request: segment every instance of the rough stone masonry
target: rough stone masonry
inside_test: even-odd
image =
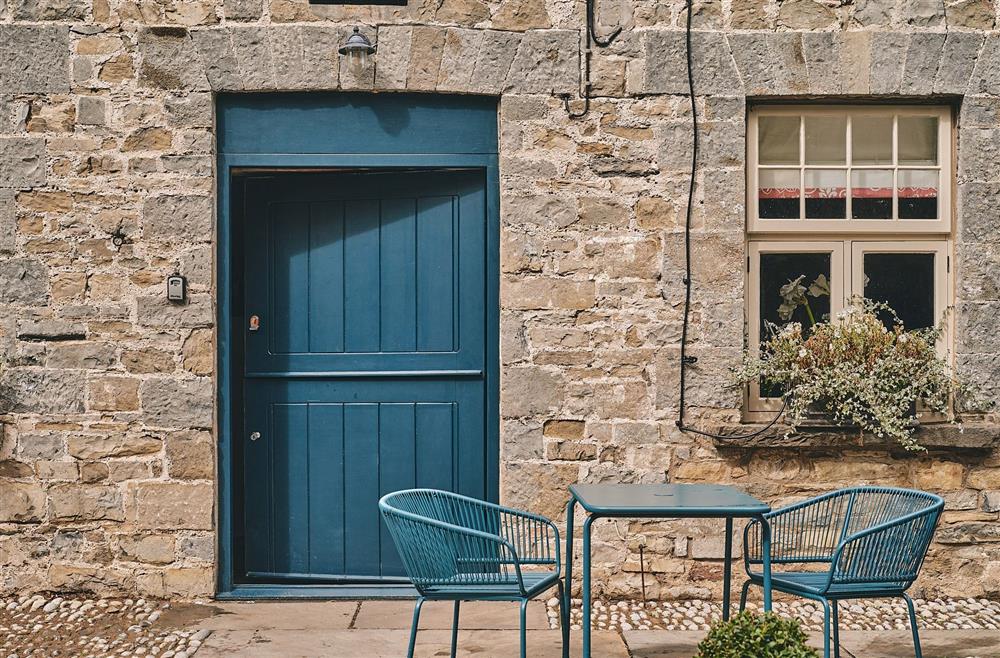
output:
[[[509,503],[561,518],[567,484],[576,481],[731,481],[776,504],[855,482],[912,485],[943,493],[948,508],[917,589],[927,595],[1000,596],[1000,463],[995,418],[984,418],[964,440],[952,437],[925,455],[904,455],[883,446],[771,443],[728,451],[676,429],[683,262],[682,230],[691,144],[684,67],[684,3],[680,0],[605,0],[597,3],[598,31],[625,28],[611,48],[595,51],[593,109],[584,120],[569,121],[557,95],[579,90],[583,5],[565,0],[410,0],[406,6],[311,5],[304,0],[0,0],[0,323],[5,411],[0,457],[0,595],[50,589],[186,597],[210,595],[215,584],[214,283],[214,92],[361,89],[488,94],[500,97],[502,217],[501,349],[502,497]],[[947,98],[961,102],[957,133],[956,362],[996,398],[1000,391],[1000,38],[994,0],[710,0],[696,2],[694,49],[702,144],[694,210],[694,278],[690,412],[707,428],[738,422],[740,395],[719,386],[744,343],[745,120],[747,97]],[[610,597],[636,593],[639,543],[646,540],[650,597],[707,597],[719,594],[723,537],[712,523],[599,524],[596,580]],[[336,49],[356,23],[378,44],[378,53],[360,75],[337,63]],[[189,278],[191,304],[179,309],[163,299],[163,280],[177,269]]]

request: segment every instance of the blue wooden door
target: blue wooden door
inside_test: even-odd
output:
[[[260,174],[246,179],[243,286],[244,309],[243,576],[247,582],[386,582],[405,574],[376,508],[378,498],[389,491],[412,487],[435,487],[485,498],[487,467],[485,420],[486,216],[485,175],[482,169]]]

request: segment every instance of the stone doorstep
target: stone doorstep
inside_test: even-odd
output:
[[[209,614],[197,624],[196,628],[217,631],[252,631],[267,630],[298,631],[315,629],[334,630],[348,629],[357,611],[358,601],[325,601],[320,602],[224,602],[213,603],[206,606]]]
[[[461,603],[460,628],[471,630],[516,630],[519,626],[519,603],[503,601],[493,602],[472,601]],[[415,602],[406,600],[402,601],[363,601],[352,627],[356,629],[394,629],[409,630]],[[451,629],[454,604],[444,601],[427,601],[421,608],[420,629],[439,630]],[[537,600],[529,603],[526,627],[530,630],[549,630],[549,625],[544,602]]]

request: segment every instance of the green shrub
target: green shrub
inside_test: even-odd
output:
[[[733,617],[727,622],[720,622],[714,625],[705,639],[699,644],[697,658],[818,658],[818,653],[806,644],[807,638],[797,620],[781,618],[771,613],[759,616],[744,612]]]

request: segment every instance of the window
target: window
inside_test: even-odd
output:
[[[781,325],[795,320],[807,327],[842,310],[852,296],[863,296],[889,304],[908,328],[925,328],[941,322],[950,303],[950,255],[952,160],[950,108],[861,106],[823,107],[764,106],[751,111],[748,126],[748,275],[747,298],[748,341],[752,350],[767,338],[767,323]],[[762,419],[780,408],[779,391],[762,382],[749,388],[746,409],[748,419]],[[807,288],[815,284],[807,306],[782,309],[781,288],[796,279]],[[947,332],[940,349],[946,351]]]
[[[830,233],[863,231],[908,233],[945,232],[950,231],[951,109],[938,107],[846,107],[824,108],[778,106],[759,108],[751,114],[749,125],[749,176],[748,195],[749,227],[752,232],[799,231]]]

